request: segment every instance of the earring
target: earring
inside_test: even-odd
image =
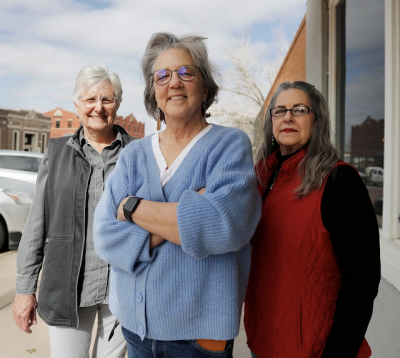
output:
[[[157,130],[158,132],[161,128],[161,120],[160,116],[161,116],[160,110],[158,107],[158,113],[157,126]]]
[[[273,146],[275,142],[275,139],[273,135],[272,134],[271,141],[271,145]]]
[[[204,101],[203,100],[202,107],[205,113],[206,109],[206,102]]]

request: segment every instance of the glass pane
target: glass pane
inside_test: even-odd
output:
[[[338,113],[339,143],[343,160],[352,164],[359,172],[367,186],[380,226],[382,222],[382,205],[384,164],[384,0],[347,0],[341,2],[338,8],[338,48],[340,48],[338,62],[339,103]]]
[[[0,168],[18,170],[32,172],[38,172],[41,161],[41,158],[29,157],[7,156],[0,156]]]

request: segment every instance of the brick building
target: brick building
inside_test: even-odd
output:
[[[17,150],[45,153],[50,135],[50,118],[44,114],[31,110],[18,110],[0,109],[0,149]]]
[[[264,105],[259,114],[255,122],[254,131],[254,145],[257,146],[260,142],[262,134],[262,129],[266,111],[271,99],[279,84],[285,81],[289,81],[292,82],[297,80],[306,81],[306,17],[304,17],[298,29],[290,47],[287,53],[265,100]]]
[[[80,122],[76,115],[72,112],[67,111],[60,108],[56,108],[56,109],[46,112],[45,115],[51,117],[51,131],[50,138],[55,138],[59,137],[72,135],[80,126]],[[144,138],[145,128],[145,124],[137,121],[137,119],[131,114],[126,117],[118,116],[115,121],[115,124],[119,125],[125,129],[130,136],[136,139]]]
[[[377,120],[369,116],[361,124],[352,126],[351,129],[351,156],[349,159],[354,167],[358,169],[359,171],[364,172],[366,167],[372,166],[377,167],[384,167],[384,119]]]
[[[72,135],[80,126],[80,122],[76,115],[72,112],[67,111],[61,108],[56,108],[56,109],[46,112],[45,115],[51,117],[51,127],[50,138],[55,138]]]
[[[118,116],[115,121],[115,124],[119,125],[125,129],[130,136],[136,139],[139,139],[144,137],[145,129],[145,123],[139,122],[137,120],[134,116],[133,114],[129,114],[128,116],[124,118],[123,116]]]

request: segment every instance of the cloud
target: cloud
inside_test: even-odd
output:
[[[103,0],[92,1],[80,0],[38,0],[34,1],[14,0],[0,4],[0,101],[0,107],[31,108],[40,111],[46,111],[61,106],[68,110],[73,110],[71,99],[76,74],[84,65],[103,63],[120,75],[124,90],[124,99],[119,111],[123,116],[132,112],[139,120],[147,122],[146,135],[155,122],[147,116],[143,104],[143,84],[140,71],[140,61],[149,38],[154,32],[169,31],[179,34],[196,33],[206,37],[211,59],[224,71],[228,65],[227,49],[234,47],[242,36],[253,36],[255,40],[250,44],[253,51],[265,57],[266,61],[279,61],[274,43],[285,37],[290,43],[306,10],[304,0],[282,0],[278,2],[255,0],[242,1],[236,0],[193,0],[189,2],[180,0],[161,1]],[[282,27],[280,19],[285,18],[288,7],[294,15],[293,22],[286,22]]]

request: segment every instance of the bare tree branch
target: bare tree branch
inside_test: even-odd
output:
[[[255,121],[265,101],[265,96],[268,92],[274,80],[278,70],[278,65],[270,63],[259,56],[253,55],[250,50],[250,43],[249,39],[243,39],[237,47],[228,51],[229,59],[231,66],[224,76],[221,88],[223,92],[232,94],[231,98],[211,107],[209,112],[215,117],[223,118],[224,122],[247,132],[252,140],[254,129]],[[280,41],[278,49],[283,55],[288,47],[286,41]]]

